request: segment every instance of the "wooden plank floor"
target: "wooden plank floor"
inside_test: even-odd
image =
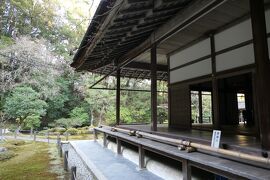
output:
[[[151,129],[150,125],[122,125],[118,126],[120,127],[133,130],[137,130],[165,136],[170,137],[183,139],[188,140],[195,142],[202,143],[207,145],[211,145],[212,132],[206,131],[194,130],[186,131],[175,129],[171,129],[165,124],[159,124],[158,127],[157,131],[151,131]],[[227,149],[231,149],[238,150],[248,153],[252,154],[261,155],[262,149],[261,151],[261,146],[260,142],[256,137],[244,135],[240,135],[224,134],[223,132],[221,139],[221,145]],[[267,153],[270,155],[270,152]]]
[[[113,132],[106,128],[96,128],[96,130],[107,134],[113,137],[117,137],[124,141],[143,146],[146,149],[155,152],[159,152],[161,155],[174,157],[180,160],[188,160],[191,165],[205,169],[211,172],[218,172],[218,174],[227,176],[227,177],[235,179],[247,178],[250,179],[270,179],[270,170],[250,165],[232,160],[214,156],[199,152],[188,153],[184,151],[178,151],[177,147],[158,142],[143,138],[138,138],[134,136],[129,136],[125,134],[117,132]]]

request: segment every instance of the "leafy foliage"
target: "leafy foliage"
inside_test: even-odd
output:
[[[39,94],[36,92],[30,87],[16,87],[7,98],[7,100],[4,108],[10,119],[16,120],[16,121],[19,125],[23,125],[24,127],[34,129],[32,128],[38,127],[40,126],[40,122],[41,116],[45,114],[45,109],[47,105],[44,101],[39,99]]]
[[[39,94],[30,87],[24,87],[19,87],[15,88],[7,98],[6,103],[4,107],[6,112],[10,118],[15,119],[16,119],[19,124],[21,124],[25,123],[29,125],[35,125],[39,124],[36,122],[39,118],[40,116],[45,115],[46,111],[46,106],[47,106],[46,102],[40,99]]]
[[[42,127],[55,126],[60,126],[68,128],[86,125],[91,124],[98,125],[102,123],[109,124],[115,124],[115,91],[89,89],[90,85],[94,83],[100,77],[91,73],[83,73],[75,72],[69,66],[72,55],[70,56],[77,48],[88,24],[92,6],[99,1],[83,1],[71,0],[67,1],[61,0],[0,0],[0,51],[1,81],[0,85],[1,97],[0,114],[2,122],[18,120],[20,124],[32,128],[40,126]],[[121,122],[126,123],[144,123],[150,121],[150,93],[146,92],[137,92],[121,91]],[[130,79],[121,79],[121,88],[130,89],[150,89],[150,82],[147,80]],[[115,88],[117,80],[113,77],[109,77],[99,84],[99,87],[110,88]],[[167,112],[166,108],[158,108],[158,115],[159,121],[163,122],[167,120]],[[158,105],[162,106],[167,103],[167,95],[160,93],[158,97]],[[166,83],[160,82],[158,85],[159,90],[166,90]]]

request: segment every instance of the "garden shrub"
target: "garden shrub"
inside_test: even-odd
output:
[[[71,135],[75,135],[79,133],[79,130],[78,130],[74,128],[69,128],[68,131],[67,129],[65,133],[67,133]]]
[[[43,131],[39,131],[38,134],[39,135],[43,136],[47,135],[48,131],[49,130],[41,130]]]
[[[62,134],[67,130],[65,128],[61,127],[56,127],[54,128],[48,129],[47,131],[51,133],[49,134]]]
[[[58,127],[54,128],[55,130],[55,132],[62,134],[67,131],[66,130],[66,129],[62,127]]]

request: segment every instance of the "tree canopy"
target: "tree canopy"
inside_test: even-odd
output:
[[[0,0],[0,57],[1,77],[0,82],[1,101],[0,108],[1,122],[7,122],[14,123],[17,119],[19,123],[29,128],[55,126],[74,127],[86,125],[97,125],[102,123],[111,124],[115,124],[115,91],[90,89],[90,86],[101,76],[87,72],[75,72],[70,66],[71,60],[82,38],[91,19],[98,1],[72,0],[67,1],[63,0]],[[125,123],[138,123],[150,121],[150,93],[146,92],[139,92],[121,91],[121,121]],[[121,88],[130,89],[150,89],[150,81],[146,80],[121,78]],[[116,88],[116,81],[115,77],[108,77],[98,85],[98,87],[109,88]],[[167,113],[165,108],[158,108],[159,117],[159,121],[163,122],[167,120]],[[167,103],[167,94],[161,93],[158,97],[158,104],[162,106]],[[158,85],[159,90],[166,90],[166,82],[159,82]]]
[[[46,102],[40,99],[40,95],[30,87],[16,87],[6,99],[5,106],[4,104],[4,109],[7,114],[10,118],[16,119],[17,123],[21,124],[26,123],[26,124],[31,126],[39,123],[33,122],[35,121],[43,115],[45,115],[46,111],[46,106],[47,106]]]

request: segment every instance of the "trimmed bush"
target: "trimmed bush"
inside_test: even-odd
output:
[[[79,133],[79,130],[78,130],[74,128],[70,128],[64,133],[67,133],[71,135],[75,135]]]
[[[47,135],[48,131],[49,130],[41,130],[43,131],[39,131],[38,134],[39,135],[43,136]]]
[[[0,155],[0,161],[8,160],[9,159],[17,155],[12,151],[4,151],[6,152],[1,152]]]
[[[57,132],[61,134],[62,134],[67,131],[66,130],[66,129],[62,127],[57,127],[56,129],[55,127],[55,132]]]

